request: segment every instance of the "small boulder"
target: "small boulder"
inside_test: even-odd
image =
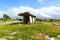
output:
[[[10,35],[14,35],[18,33],[16,32],[11,32]]]
[[[53,37],[48,40],[55,40],[55,38]]]
[[[60,38],[60,35],[56,36]]]
[[[8,39],[2,38],[0,38],[0,40],[6,40]]]

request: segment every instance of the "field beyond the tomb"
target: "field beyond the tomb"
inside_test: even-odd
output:
[[[9,40],[20,40],[18,39],[23,40],[32,40],[30,39],[37,40],[47,40],[44,38],[45,37],[38,34],[41,33],[44,35],[45,33],[45,35],[49,35],[49,37],[55,37],[56,39],[57,35],[60,35],[60,24],[59,26],[60,23],[56,22],[36,22],[38,23],[28,24],[0,24],[0,38],[5,38]]]

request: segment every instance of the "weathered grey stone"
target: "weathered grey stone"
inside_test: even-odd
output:
[[[51,38],[48,39],[50,40],[55,40],[55,38],[53,37]]]
[[[16,33],[18,32],[14,32],[10,33],[10,35],[18,34]]]
[[[60,35],[56,36],[60,38]]]
[[[2,38],[0,38],[0,40],[6,40],[8,39]]]
[[[23,39],[19,39],[17,40],[21,40]]]
[[[31,36],[32,39],[34,36]]]
[[[12,39],[15,37],[11,36],[9,37]]]
[[[50,36],[49,38],[49,35],[45,35],[45,39],[49,40]]]
[[[41,34],[40,32],[40,36],[43,36],[42,32]]]

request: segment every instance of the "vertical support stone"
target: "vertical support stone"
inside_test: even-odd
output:
[[[33,24],[35,22],[35,18],[33,16]]]
[[[30,20],[30,23],[33,23],[32,18],[33,17],[29,16]]]

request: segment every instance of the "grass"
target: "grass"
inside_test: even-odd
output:
[[[5,37],[9,40],[16,40],[20,39],[27,40],[33,39],[34,40],[45,40],[44,37],[39,37],[37,34],[40,32],[44,33],[42,34],[47,34],[51,37],[55,37],[60,34],[60,27],[55,27],[54,25],[50,25],[49,23],[49,25],[42,23],[35,23],[31,24],[21,24],[23,25],[15,24],[10,25],[12,24],[8,25],[10,24],[1,24],[0,27],[0,37],[2,37],[7,36]],[[10,34],[12,32],[17,32],[17,34],[13,35],[14,38],[12,39],[8,37],[12,36]],[[31,36],[34,36],[32,39]]]

